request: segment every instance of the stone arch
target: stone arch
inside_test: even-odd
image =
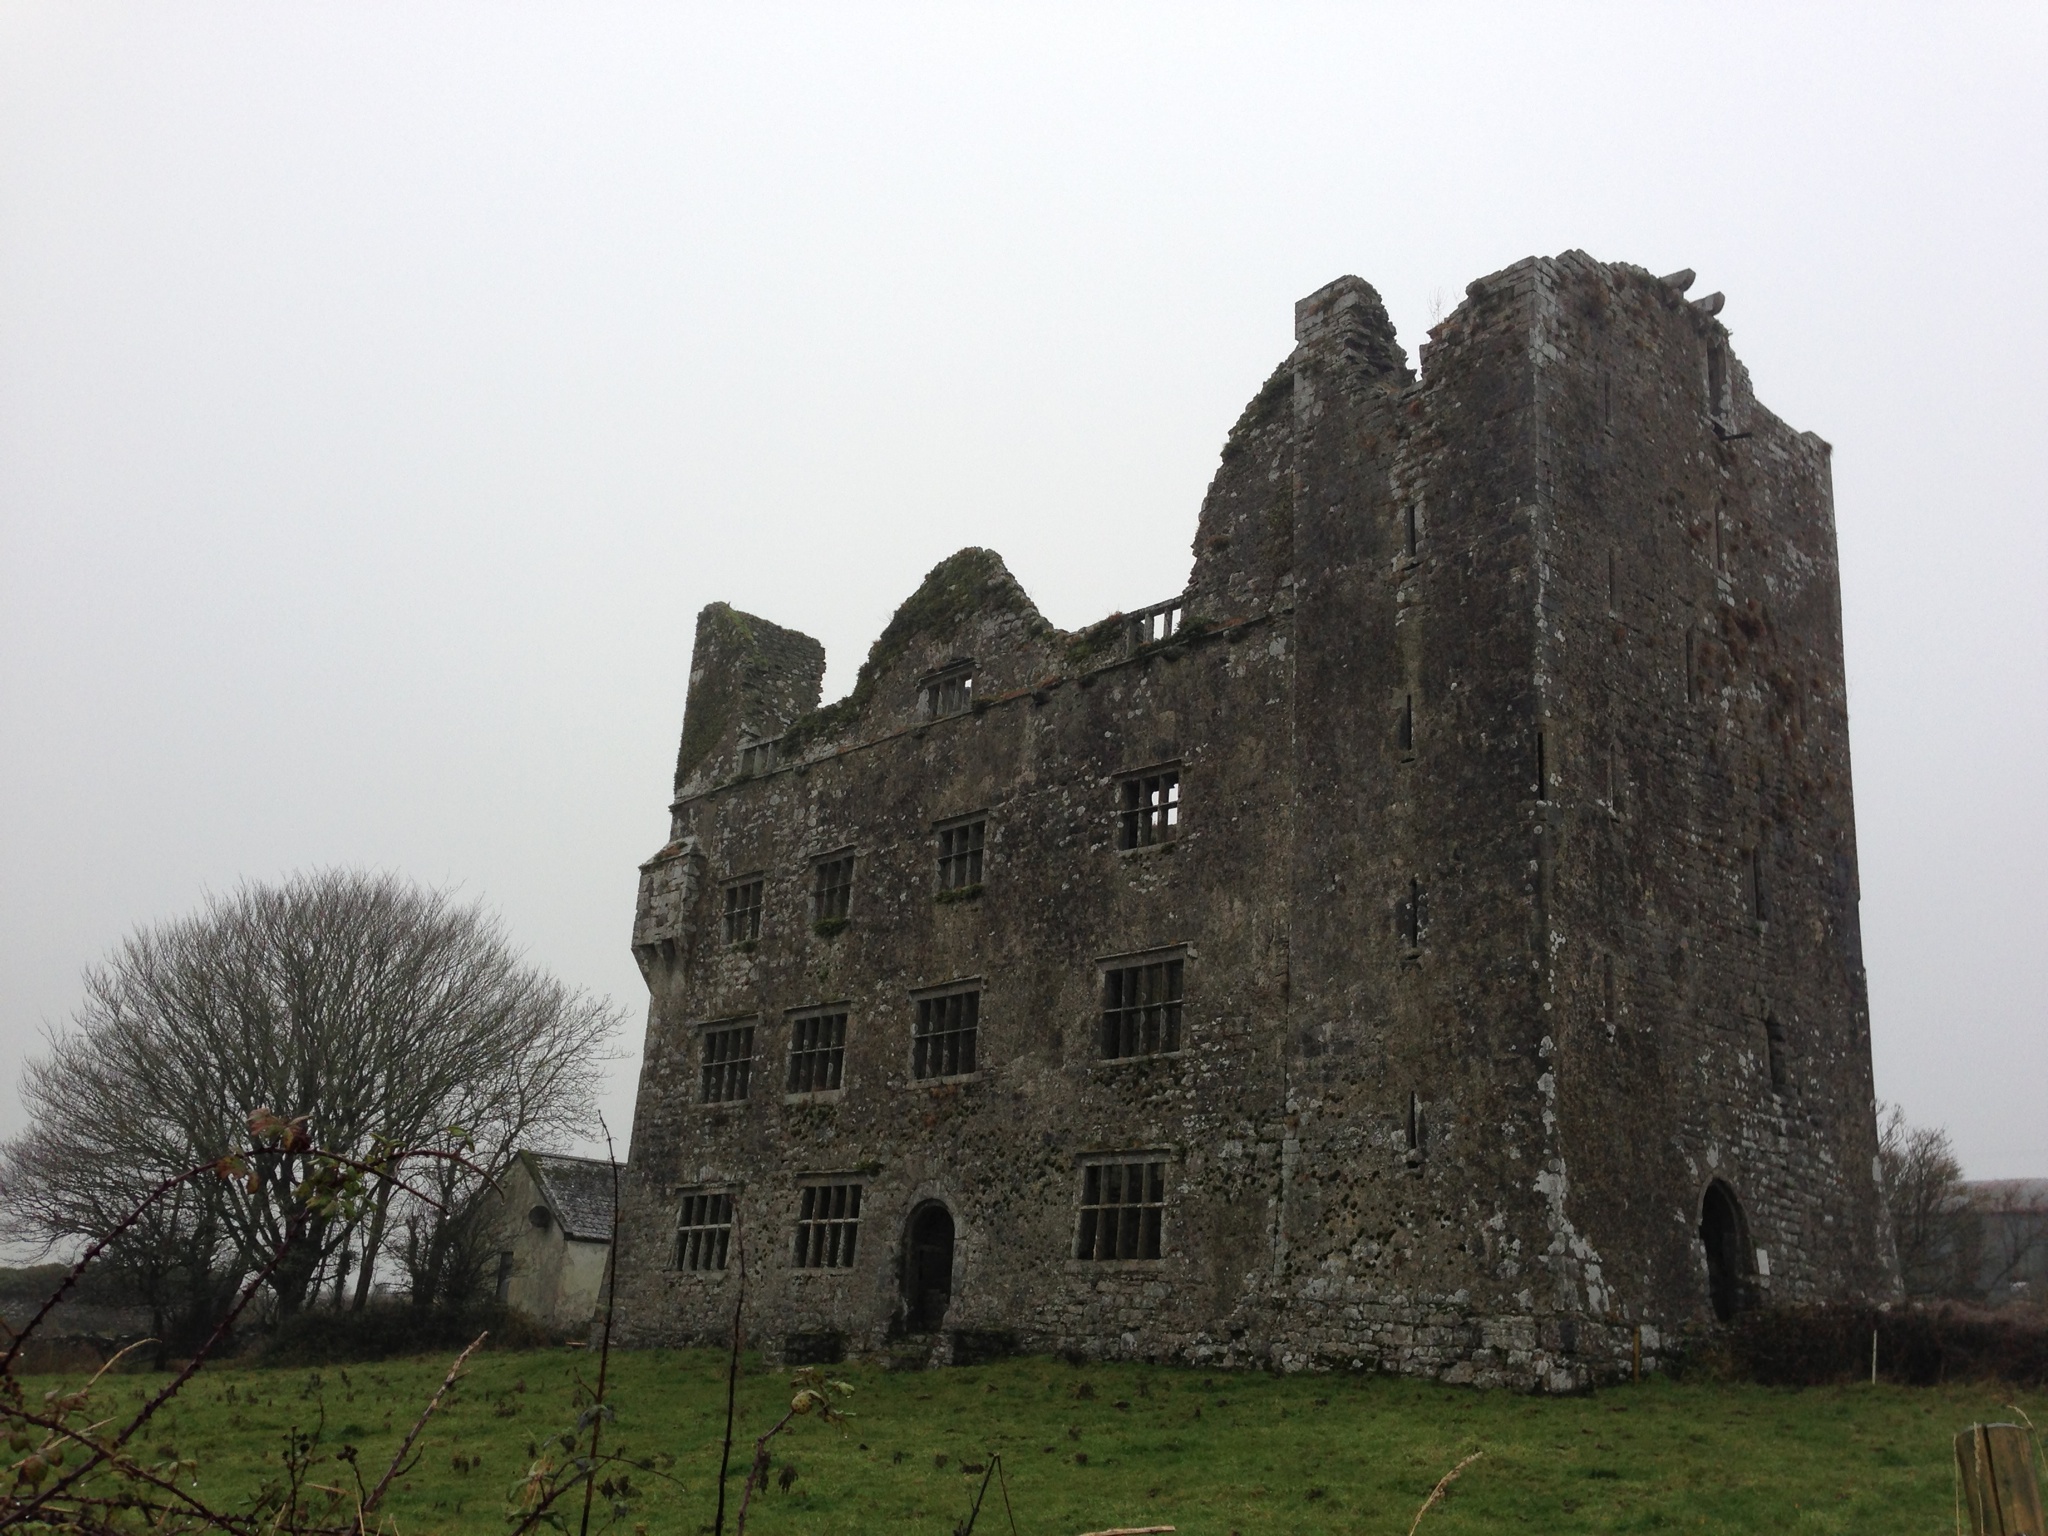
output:
[[[1734,1189],[1724,1180],[1716,1178],[1709,1183],[1702,1197],[1699,1234],[1705,1253],[1708,1281],[1708,1298],[1716,1319],[1726,1323],[1755,1304],[1754,1261],[1746,1216]]]
[[[914,1334],[937,1333],[952,1302],[958,1225],[945,1201],[933,1198],[920,1201],[911,1211],[905,1227],[902,1254],[902,1299],[905,1331]]]

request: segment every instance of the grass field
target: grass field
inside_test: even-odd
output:
[[[1378,1378],[1282,1377],[1128,1365],[1078,1367],[1037,1358],[914,1375],[852,1365],[832,1372],[855,1386],[843,1426],[800,1420],[774,1446],[776,1485],[756,1498],[749,1529],[764,1532],[950,1532],[965,1515],[990,1454],[999,1450],[1019,1533],[1060,1536],[1118,1525],[1172,1524],[1184,1533],[1404,1532],[1437,1478],[1472,1451],[1483,1451],[1424,1523],[1423,1532],[1607,1531],[1936,1533],[1954,1528],[1949,1437],[1974,1419],[2011,1419],[2015,1394],[1992,1387],[1779,1389],[1657,1381],[1564,1400]],[[196,1460],[202,1493],[230,1505],[274,1471],[288,1429],[318,1430],[324,1452],[355,1443],[373,1477],[447,1368],[443,1359],[317,1370],[207,1370],[152,1427],[148,1444]],[[530,1444],[574,1425],[576,1380],[597,1364],[581,1351],[481,1354],[423,1437],[426,1453],[386,1506],[405,1535],[502,1529],[506,1492],[526,1468]],[[723,1358],[706,1352],[654,1351],[613,1356],[614,1439],[631,1453],[673,1456],[668,1478],[635,1473],[632,1509],[619,1528],[691,1535],[710,1526],[723,1407]],[[730,1500],[735,1508],[752,1442],[787,1406],[788,1376],[751,1366],[743,1380]],[[163,1379],[131,1374],[101,1383],[131,1405]],[[1004,1534],[1011,1526],[993,1486],[976,1530]],[[2017,1403],[2039,1421],[2048,1407],[2036,1392]]]

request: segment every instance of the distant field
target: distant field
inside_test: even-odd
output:
[[[1484,1451],[1425,1522],[1423,1532],[1606,1531],[1935,1533],[1953,1528],[1950,1435],[1974,1419],[2012,1419],[2013,1393],[1982,1387],[1783,1390],[1658,1381],[1561,1401],[1379,1378],[1230,1374],[1128,1365],[1079,1367],[1036,1358],[914,1375],[846,1366],[854,1418],[839,1428],[801,1420],[776,1443],[775,1470],[797,1469],[792,1488],[757,1495],[750,1531],[951,1533],[981,1479],[962,1471],[1001,1451],[1019,1533],[1059,1536],[1116,1525],[1170,1524],[1197,1536],[1286,1532],[1403,1533],[1436,1479],[1472,1450]],[[198,1460],[202,1492],[230,1504],[274,1467],[287,1428],[319,1429],[325,1449],[355,1443],[375,1475],[446,1368],[445,1359],[317,1370],[207,1370],[157,1423],[148,1442]],[[574,1378],[597,1364],[581,1351],[482,1354],[424,1437],[426,1454],[387,1506],[405,1535],[502,1529],[505,1492],[525,1468],[530,1440],[574,1425]],[[693,1536],[711,1520],[722,1410],[723,1358],[704,1352],[657,1351],[613,1356],[616,1438],[635,1454],[666,1452],[680,1487],[636,1473],[632,1512],[618,1529]],[[752,1441],[787,1405],[787,1375],[751,1367],[744,1378],[730,1502],[735,1508]],[[163,1378],[131,1374],[102,1383],[127,1403],[155,1390]],[[976,1530],[995,1536],[1011,1529],[994,1488]],[[2048,1423],[2048,1400],[2032,1392],[2018,1406]]]

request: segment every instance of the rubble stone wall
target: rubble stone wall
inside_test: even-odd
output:
[[[1710,1181],[1731,1192],[1742,1223],[1739,1301],[1889,1295],[1893,1280],[1870,1167],[1875,1152],[1827,446],[1758,407],[1714,311],[1674,282],[1569,252],[1482,278],[1427,343],[1416,379],[1369,284],[1342,278],[1296,307],[1296,347],[1235,424],[1201,513],[1177,629],[1121,614],[1069,635],[1046,622],[992,552],[966,549],[934,569],[877,642],[848,700],[816,709],[822,653],[808,638],[715,605],[701,621],[668,844],[645,867],[633,940],[652,998],[618,1260],[623,1329],[641,1343],[723,1338],[745,1249],[750,1338],[795,1352],[1018,1348],[1299,1368],[1377,1368],[1563,1389],[1621,1370],[1713,1317],[1702,1213]],[[1159,1256],[1075,1258],[1083,1167],[1113,1153],[1165,1164]],[[1104,966],[1119,957],[1177,958],[1186,990],[1177,1051],[1104,1059]],[[979,988],[975,1070],[918,1082],[911,1038],[921,991]],[[850,1267],[800,1267],[792,1244],[803,1187],[859,1184],[858,1250]],[[828,1004],[848,1017],[841,1087],[786,1093],[792,1017]],[[955,1232],[944,1322],[929,1341],[911,1311],[914,1214],[937,1203]],[[677,1265],[680,1202],[705,1190],[733,1194],[738,1247],[724,1269]],[[1179,824],[1162,843],[1120,847],[1123,778],[1171,767],[1179,773]],[[705,1025],[755,1029],[748,1097],[703,1103]],[[980,885],[941,888],[936,828],[978,812],[987,818]],[[817,920],[816,869],[851,852],[855,874],[846,918]],[[726,885],[760,879],[759,934],[727,942]],[[972,704],[934,716],[934,679],[972,671]]]

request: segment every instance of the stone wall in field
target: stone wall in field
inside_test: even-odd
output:
[[[1186,593],[1071,634],[1050,626],[992,552],[966,549],[932,571],[876,643],[848,699],[816,709],[823,651],[806,637],[717,604],[701,618],[668,844],[645,867],[633,941],[652,999],[618,1265],[624,1330],[643,1343],[724,1337],[745,1253],[748,1336],[798,1357],[885,1350],[938,1359],[1016,1348],[1289,1367],[1379,1368],[1564,1388],[1656,1357],[1666,1338],[1761,1301],[1890,1294],[1878,1201],[1827,445],[1758,407],[1711,300],[1688,301],[1687,283],[1569,253],[1482,278],[1427,343],[1417,380],[1370,285],[1345,277],[1296,306],[1296,347],[1233,427],[1200,517]]]

